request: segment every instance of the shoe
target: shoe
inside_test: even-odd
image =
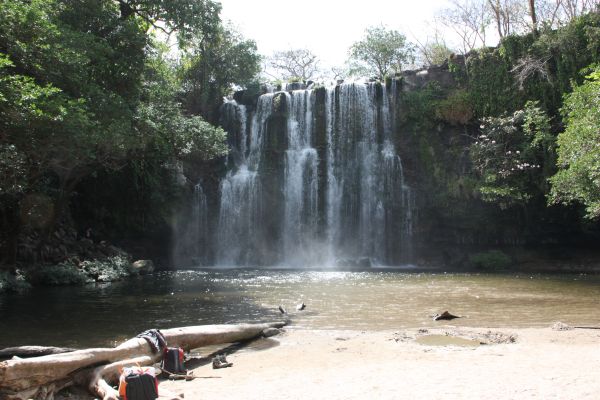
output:
[[[225,355],[217,355],[217,356],[213,358],[212,363],[213,369],[217,369],[230,367],[234,364],[233,363],[227,362]]]

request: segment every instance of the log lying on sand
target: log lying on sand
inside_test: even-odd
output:
[[[141,338],[133,338],[114,348],[94,348],[25,359],[14,359],[0,362],[0,399],[24,400],[29,398],[40,399],[52,398],[53,393],[74,383],[91,386],[92,391],[104,399],[111,399],[115,394],[108,389],[105,380],[114,381],[114,373],[123,362],[135,365],[134,360],[146,365],[159,361],[161,355],[153,352],[147,341]],[[193,326],[161,330],[169,346],[178,347],[188,350],[209,345],[238,342],[258,337],[265,329],[284,327],[285,321],[261,324],[215,325]]]

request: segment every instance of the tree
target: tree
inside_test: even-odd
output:
[[[537,12],[536,14],[535,0],[528,0],[529,8],[529,13],[531,20],[532,26],[532,30],[536,35],[538,31]]]
[[[288,81],[299,80],[305,82],[309,80],[314,79],[319,71],[319,61],[317,56],[307,49],[298,48],[285,51],[275,51],[268,61],[269,66],[275,70],[278,78]]]
[[[593,11],[597,4],[597,0],[529,0],[529,15],[532,20],[534,31],[537,26],[555,29],[566,24],[575,18],[589,12]]]
[[[481,133],[470,148],[470,154],[474,167],[480,178],[480,184],[479,189],[484,201],[494,203],[504,208],[517,204],[524,204],[530,201],[536,193],[545,192],[545,181],[554,160],[553,155],[554,138],[551,134],[549,117],[538,107],[537,103],[528,102],[524,110],[520,110],[511,115],[500,117],[491,117],[482,119],[480,128]]]
[[[180,39],[187,40],[199,32],[205,33],[214,30],[221,22],[219,16],[221,9],[220,3],[210,0],[117,0],[121,18],[123,19],[138,18],[142,20],[150,27],[161,31],[169,35],[173,33],[177,33]]]
[[[488,8],[484,0],[451,0],[451,7],[442,10],[438,17],[439,21],[444,25],[456,33],[460,40],[462,53],[465,54],[478,47],[482,47],[486,46],[487,32],[491,19]]]
[[[133,13],[124,17],[116,2],[91,0],[33,0],[29,2],[7,0],[0,3],[0,86],[0,167],[6,178],[0,179],[0,214],[3,234],[9,231],[8,262],[14,264],[15,240],[21,221],[23,201],[35,208],[32,199],[48,199],[47,215],[33,228],[42,230],[42,238],[48,237],[68,205],[75,187],[85,178],[99,171],[120,169],[133,157],[144,156],[148,143],[172,151],[159,153],[165,162],[195,152],[208,156],[222,154],[224,134],[197,117],[186,117],[175,97],[175,91],[160,86],[161,94],[151,93],[151,72],[155,66],[148,62],[155,47],[148,29],[149,17],[162,18],[168,26],[170,15],[175,25],[182,27],[182,17],[167,4],[162,12],[158,7],[162,2],[147,2],[154,7],[144,8],[145,18]],[[188,21],[190,26],[201,26],[197,21]]]
[[[434,34],[433,38],[428,37],[424,43],[421,42],[415,37],[416,46],[418,51],[417,58],[420,65],[428,66],[435,65],[441,65],[445,63],[454,52],[453,50],[449,48],[437,26],[435,26]]]
[[[562,12],[563,22],[568,22],[572,20],[577,17],[594,10],[594,7],[598,7],[598,3],[597,0],[555,0],[557,4],[560,8]]]
[[[252,40],[246,39],[231,26],[220,26],[213,34],[209,35],[196,34],[189,42],[184,51],[179,72],[182,81],[183,101],[187,111],[192,114],[201,115],[210,122],[216,123],[218,118],[218,110],[222,102],[223,97],[229,94],[234,85],[243,87],[256,80],[260,70],[261,57],[258,53],[256,43]]]
[[[492,15],[496,26],[499,38],[503,38],[511,34],[520,33],[527,24],[525,18],[527,11],[522,1],[514,0],[487,0]]]
[[[354,43],[349,49],[351,73],[358,76],[375,76],[382,80],[388,75],[402,71],[403,67],[410,64],[414,61],[414,55],[415,49],[413,45],[407,41],[406,37],[398,31],[386,28],[382,25],[367,28],[362,40]]]
[[[585,205],[588,218],[596,219],[600,217],[600,66],[595,66],[582,85],[575,86],[573,92],[565,96],[565,102],[562,111],[566,128],[558,137],[558,164],[559,170],[551,179],[552,189],[549,198],[551,203],[565,203],[578,202]]]
[[[96,166],[112,164],[123,156],[132,138],[128,129],[139,88],[138,75],[143,65],[143,56],[146,43],[145,36],[139,32],[136,21],[119,21],[117,15],[96,2],[88,1],[76,17],[72,9],[57,1],[33,1],[29,3],[5,1],[0,8],[3,24],[0,28],[0,47],[4,52],[4,94],[8,99],[3,106],[14,111],[3,113],[3,142],[13,145],[27,160],[27,173],[29,188],[39,190],[40,182],[51,182],[46,191],[54,200],[53,214],[46,220],[45,228],[50,232],[68,201],[69,194],[82,177],[92,172]]]

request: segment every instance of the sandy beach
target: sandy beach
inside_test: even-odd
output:
[[[448,327],[429,330],[383,331],[338,331],[289,329],[274,338],[263,339],[264,350],[240,350],[227,355],[227,360],[234,363],[231,368],[213,370],[208,359],[192,360],[193,374],[202,378],[191,381],[163,381],[159,387],[175,393],[183,393],[186,399],[311,399],[600,399],[600,330],[580,329],[558,331],[551,328],[535,329],[473,329]],[[414,338],[433,334],[450,334],[489,343],[475,347],[423,345],[416,342]]]

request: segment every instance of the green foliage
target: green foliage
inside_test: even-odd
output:
[[[439,101],[437,105],[436,114],[439,119],[452,125],[465,125],[470,122],[474,115],[473,107],[471,102],[471,98],[468,92],[462,88],[454,91],[444,99]]]
[[[522,36],[511,35],[504,38],[497,49],[482,49],[470,55],[467,59],[468,89],[470,93],[477,117],[498,116],[506,112],[513,112],[524,107],[526,101],[539,101],[542,107],[552,114],[556,113],[561,106],[563,93],[571,91],[571,81],[581,82],[577,73],[589,64],[600,61],[600,12],[592,12],[574,19],[567,25],[557,30],[546,29],[537,36],[530,34]]]
[[[413,62],[415,49],[413,45],[409,43],[404,35],[395,30],[388,29],[383,26],[374,26],[366,29],[363,39],[353,44],[349,51],[351,68],[350,69],[351,75],[364,76],[375,76],[382,80],[387,76],[402,71],[404,66]]]
[[[131,263],[125,256],[116,256],[103,260],[82,261],[78,269],[87,276],[89,280],[100,282],[108,282],[120,280],[131,275],[132,271]]]
[[[551,178],[552,188],[549,201],[556,203],[562,203],[579,202],[585,205],[588,218],[600,218],[600,65],[592,66],[592,72],[586,76],[587,80],[581,85],[575,87],[572,93],[566,95],[562,111],[566,127],[565,131],[558,136],[558,161],[559,171]]]
[[[496,270],[505,269],[511,265],[512,261],[510,257],[502,251],[498,250],[489,250],[491,251],[477,253],[473,254],[469,258],[470,263],[477,268],[489,270]]]
[[[15,275],[14,275],[7,271],[0,271],[0,293],[7,292],[18,292],[29,289],[31,286],[25,279],[23,275],[19,272]]]
[[[49,1],[33,1],[29,3],[9,0],[0,4],[0,17],[3,21],[0,31],[0,48],[4,50],[0,85],[2,116],[0,122],[5,129],[2,140],[14,146],[27,163],[26,169],[30,184],[35,185],[38,180],[54,174],[62,185],[67,185],[98,165],[111,165],[123,156],[133,141],[130,129],[131,119],[138,94],[139,81],[146,39],[134,21],[121,21],[112,9],[101,7],[105,3],[78,1],[85,9],[74,16],[69,2]]]
[[[437,103],[444,98],[444,93],[437,82],[433,81],[428,83],[423,89],[416,91],[410,91],[402,94],[400,100],[400,104],[403,110],[400,116],[402,123],[408,125],[418,131],[425,128],[431,128],[434,123],[432,116],[436,116]]]
[[[58,265],[42,267],[36,272],[32,279],[35,284],[50,286],[75,285],[83,284],[89,282],[88,276],[75,265],[68,263],[63,263]]]
[[[441,65],[448,62],[454,52],[453,50],[443,43],[427,43],[424,47],[420,49],[425,65],[429,66],[436,65]]]
[[[196,34],[189,43],[181,63],[179,74],[181,76],[184,105],[188,112],[201,115],[209,121],[215,123],[217,122],[218,110],[222,103],[223,97],[230,94],[234,85],[244,87],[254,82],[260,70],[261,57],[254,41],[246,39],[232,27],[222,26],[210,36]]]
[[[108,282],[117,281],[132,275],[133,273],[130,262],[126,257],[120,256],[115,256],[102,260],[94,260],[84,261],[78,264],[69,261],[56,265],[42,267],[35,271],[29,279],[37,285],[55,286],[72,285],[79,285],[87,283],[100,282]]]
[[[468,89],[474,109],[476,117],[492,116],[496,116],[508,110],[512,111],[518,108],[518,99],[517,92],[513,77],[510,71],[511,67],[501,55],[500,50],[494,49],[483,49],[471,54],[467,59]]]
[[[17,150],[16,146],[9,144],[0,144],[0,198],[11,197],[16,197],[24,193],[27,186],[26,173],[26,161],[24,155]]]
[[[168,59],[166,46],[153,38],[155,30],[176,30],[183,44],[198,36],[213,47],[230,37],[228,60],[244,71],[257,69],[243,59],[244,47],[254,44],[237,42],[225,33],[218,17],[219,4],[208,0],[118,0],[35,0],[29,1],[7,0],[0,2],[0,178],[0,231],[17,232],[23,200],[40,193],[53,200],[53,217],[31,226],[44,231],[40,238],[47,237],[71,199],[72,194],[83,180],[92,180],[100,175],[105,177],[130,165],[130,181],[144,182],[148,191],[170,189],[175,178],[169,167],[186,158],[207,159],[226,153],[225,133],[182,107],[180,95],[183,90],[175,66]],[[233,69],[220,62],[222,53],[216,53],[212,61],[219,74],[229,74]],[[174,196],[158,194],[161,201],[152,203],[169,209]],[[238,74],[218,84],[229,87]],[[108,204],[117,204],[120,193],[114,193]],[[205,85],[204,92],[216,86]],[[149,196],[137,196],[147,201]],[[139,167],[151,164],[153,168]]]
[[[209,0],[118,0],[120,14],[122,19],[139,19],[155,29],[168,33],[176,32],[180,40],[184,42],[191,39],[195,34],[208,32],[212,31],[218,27],[220,23],[219,14],[221,10],[221,5],[217,2]]]
[[[545,191],[545,181],[547,176],[544,172],[547,166],[552,166],[554,161],[554,138],[550,132],[550,119],[538,106],[536,102],[528,102],[524,109],[507,116],[499,117],[489,117],[481,120],[481,133],[471,146],[470,151],[471,158],[475,169],[481,179],[480,190],[483,201],[492,202],[503,208],[516,204],[528,202],[534,194]]]
[[[154,157],[158,156],[164,160],[181,159],[192,154],[203,159],[208,159],[224,155],[227,150],[225,143],[225,131],[208,123],[198,116],[184,114],[176,98],[179,87],[178,82],[174,79],[176,72],[174,67],[165,60],[164,53],[159,50],[150,54],[143,76],[144,88],[142,92],[142,101],[138,106],[134,121],[140,150],[152,150]]]

